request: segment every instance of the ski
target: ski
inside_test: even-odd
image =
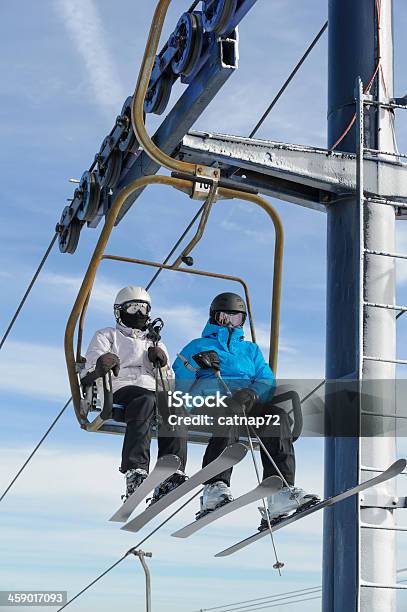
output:
[[[242,460],[245,456],[247,452],[247,447],[239,442],[229,446],[213,461],[204,468],[200,470],[183,483],[162,497],[147,508],[143,512],[121,528],[123,530],[134,532],[138,531],[165,509],[198,486],[227,469],[231,468]]]
[[[343,500],[388,480],[400,474],[405,468],[407,463],[405,459],[400,459],[394,463],[386,470],[379,475],[364,482],[339,494],[326,499],[302,510],[298,510],[286,518],[282,518],[272,525],[272,532],[276,531],[302,518],[322,509],[335,504]],[[221,557],[228,556],[238,551],[268,535],[270,529],[266,528],[222,551],[216,554],[215,557]]]
[[[192,535],[207,525],[222,517],[227,515],[236,510],[242,508],[251,503],[274,494],[282,488],[282,481],[280,477],[276,476],[272,476],[262,481],[259,485],[245,494],[230,502],[226,503],[214,510],[209,512],[188,525],[173,533],[172,536],[180,538],[186,538]]]
[[[156,465],[152,471],[142,483],[114,514],[109,520],[116,522],[126,522],[132,513],[136,508],[149,493],[164,480],[173,474],[179,469],[180,463],[180,459],[175,455],[168,455],[158,458]]]

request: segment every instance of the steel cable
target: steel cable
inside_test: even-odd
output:
[[[248,138],[253,138],[279,100],[301,67],[328,27],[328,21],[326,21],[322,27],[292,71],[264,113],[250,133]],[[240,168],[236,168],[230,175],[231,178],[238,172]]]
[[[200,208],[191,221],[169,253],[163,262],[163,265],[166,265],[169,260],[172,256],[185,237],[203,211],[205,206],[205,202]],[[148,291],[159,275],[163,271],[160,267],[147,284],[146,289]]]
[[[192,13],[198,5],[200,1],[201,0],[194,0],[194,1],[191,5],[187,11],[188,13]]]
[[[233,606],[237,606],[245,604],[262,605],[269,602],[263,600],[270,600],[277,598],[291,595],[292,597],[311,594],[310,591],[314,591],[323,589],[319,586],[314,586],[316,587],[311,587],[280,593],[273,595],[264,596],[264,597],[247,600],[208,608],[202,608],[195,612],[211,612],[217,610],[221,612],[228,612],[222,609],[229,608]]]
[[[42,444],[57,422],[63,414],[73,398],[69,398],[69,399],[64,406],[36,446],[22,466],[3,493],[0,498],[0,503],[6,495],[18,478],[30,461]]]
[[[280,603],[274,603],[271,605],[267,605],[255,608],[251,608],[253,609],[249,612],[255,612],[259,610],[264,610],[273,608],[278,607],[282,605],[289,605],[297,603],[300,603],[308,601],[317,600],[321,599],[321,596],[318,596],[314,597],[298,599],[294,601],[283,601],[282,599]],[[232,610],[236,612],[240,610],[244,610],[241,608],[235,608],[225,612],[232,612]]]
[[[0,342],[0,350],[1,350],[16,320],[31,290],[34,284],[38,277],[40,272],[46,261],[53,247],[58,236],[56,231],[47,249],[24,295],[15,313]]]
[[[249,138],[253,138],[267,117],[289,85],[294,77],[309,55],[324,33],[328,26],[328,21],[326,21],[303,55],[290,74],[264,113],[256,125],[250,133]]]
[[[318,390],[326,383],[326,379],[324,379],[311,391],[303,397],[300,401],[301,404],[308,400],[314,393]]]
[[[161,523],[143,539],[135,546],[128,550],[124,556],[117,561],[85,587],[72,598],[63,606],[56,611],[60,612],[64,609],[71,603],[78,598],[102,578],[117,566],[144,543],[162,527],[169,521],[179,512],[185,507],[196,497],[200,494],[202,490],[200,490],[192,496],[166,519]]]
[[[277,596],[269,601],[257,602],[247,606],[228,608],[220,612],[254,612],[257,610],[269,609],[267,608],[276,606],[268,604],[275,604],[279,602],[277,605],[292,603],[299,603],[304,600],[303,598],[311,595],[315,595],[321,592],[323,588],[314,588],[313,590],[309,590],[306,592],[300,593],[296,595]],[[295,599],[295,601],[288,601]]]

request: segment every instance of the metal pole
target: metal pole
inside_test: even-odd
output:
[[[142,550],[135,550],[137,551],[132,551],[134,555],[138,557],[143,568],[145,574],[146,586],[146,612],[151,612],[151,578],[149,569],[147,564],[145,560],[145,556],[146,557],[152,558],[152,553],[147,553]]]
[[[370,203],[365,205],[365,215],[360,217],[359,198],[353,197],[330,206],[327,216],[327,325],[326,378],[331,380],[349,376],[366,379],[394,378],[394,365],[375,361],[363,361],[363,354],[393,359],[395,355],[395,330],[394,313],[369,307],[363,308],[363,318],[359,321],[363,299],[370,302],[394,303],[394,263],[392,259],[366,255],[364,262],[364,278],[360,279],[360,257],[364,257],[363,248],[390,251],[394,248],[394,213],[391,207]],[[359,509],[359,498],[350,498],[324,513],[323,612],[391,612],[395,610],[394,590],[361,587],[361,581],[395,584],[395,564],[394,533],[360,528],[360,521],[378,524],[392,524],[391,511],[378,509]],[[355,81],[360,76],[364,84],[369,83],[376,69],[379,57],[379,42],[375,0],[329,0],[329,76],[328,109],[328,146],[332,147],[346,130],[355,114]],[[360,477],[360,463],[381,467],[390,463],[394,456],[394,439],[387,437],[366,438],[340,437],[325,439],[325,494],[330,495],[357,483]],[[365,147],[393,150],[390,112],[385,110],[376,111],[374,107],[366,107],[365,116]],[[392,97],[392,0],[381,0],[381,57],[387,85],[387,96]],[[339,151],[356,152],[356,123],[336,147]],[[380,72],[371,90],[376,99],[383,99],[384,93],[379,85]],[[384,398],[379,396],[383,389],[375,388],[377,399],[374,411],[383,412]],[[393,485],[386,485],[379,493],[388,493]],[[360,325],[363,326],[363,341],[360,347]],[[361,229],[359,224],[360,218],[365,220]]]

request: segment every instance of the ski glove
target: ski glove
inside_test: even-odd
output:
[[[203,351],[197,354],[192,357],[199,367],[204,370],[211,369],[216,372],[220,372],[220,359],[218,353],[214,350],[207,351]]]
[[[242,388],[244,389],[239,389],[233,392],[232,399],[237,402],[240,406],[245,408],[246,410],[250,411],[252,407],[259,399],[258,394],[251,388]]]
[[[98,377],[104,377],[111,369],[115,376],[118,376],[120,368],[120,360],[118,356],[109,352],[102,355],[98,358],[96,362],[95,373]]]
[[[148,359],[152,362],[155,367],[165,367],[167,364],[167,358],[166,354],[163,349],[157,346],[152,346],[148,348]]]

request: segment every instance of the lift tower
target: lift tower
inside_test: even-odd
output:
[[[338,144],[337,150],[356,153],[362,159],[357,177],[359,192],[327,207],[327,322],[326,379],[352,378],[362,380],[395,379],[396,330],[394,310],[372,306],[365,303],[395,305],[395,258],[366,253],[371,250],[394,254],[395,226],[395,212],[393,207],[364,197],[362,180],[365,148],[394,153],[393,109],[366,104],[355,108],[355,84],[359,76],[366,87],[377,73],[370,92],[374,101],[387,102],[393,95],[392,0],[381,0],[381,6],[373,0],[329,0],[328,148],[332,147],[345,132],[356,112],[354,126]],[[396,610],[396,581],[394,517],[390,508],[364,506],[362,500],[354,497],[326,512],[324,520],[323,612],[391,612]],[[379,471],[395,459],[395,436],[380,435],[368,437],[336,437],[325,440],[325,495],[347,488],[366,478],[363,466],[371,466]],[[369,411],[395,413],[392,395],[386,396],[387,385],[371,382],[368,390],[376,399],[369,402]],[[394,480],[380,487],[382,499],[394,496]],[[362,399],[357,409],[363,414],[366,407]],[[376,154],[380,174],[380,158],[387,159],[385,155]],[[358,146],[358,129],[364,136]],[[384,419],[379,416],[375,426],[380,426]]]

